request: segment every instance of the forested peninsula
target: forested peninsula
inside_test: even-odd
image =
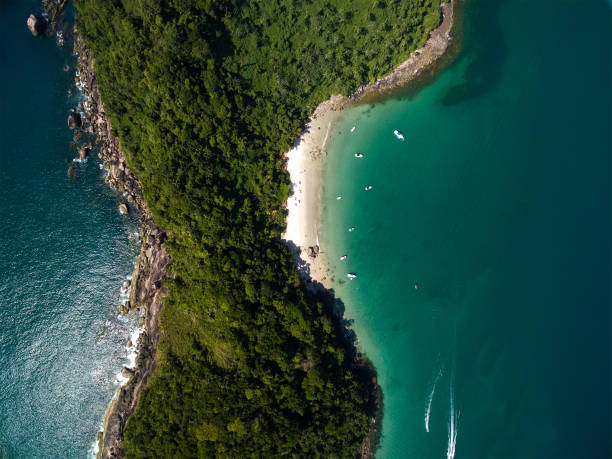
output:
[[[351,95],[359,86],[386,75],[424,43],[441,19],[440,0],[311,0],[77,0],[76,29],[93,54],[96,77],[107,115],[131,171],[139,178],[146,201],[156,223],[166,234],[172,279],[163,281],[168,291],[159,318],[161,337],[157,350],[157,365],[123,433],[123,450],[127,457],[354,457],[360,455],[375,409],[371,372],[356,356],[355,348],[327,295],[310,293],[298,275],[292,253],[282,239],[290,184],[284,156],[318,104],[333,94]]]

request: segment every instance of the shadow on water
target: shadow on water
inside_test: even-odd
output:
[[[470,16],[469,26],[465,31],[465,43],[463,59],[468,60],[464,71],[462,81],[450,87],[440,101],[445,106],[455,105],[470,99],[478,98],[495,88],[501,77],[507,53],[507,49],[503,39],[500,18],[501,1],[495,1],[477,2],[468,0],[466,6],[466,14]],[[482,37],[495,37],[494,40],[480,38]]]
[[[343,347],[348,358],[346,362],[350,365],[357,379],[367,388],[369,395],[367,407],[367,414],[370,419],[370,430],[364,441],[367,450],[373,454],[379,445],[382,433],[379,426],[381,427],[384,407],[382,392],[378,383],[376,370],[372,362],[358,350],[358,340],[355,331],[351,328],[354,321],[345,317],[346,306],[342,300],[336,296],[334,289],[329,289],[311,277],[309,263],[301,257],[301,250],[293,241],[283,241],[293,254],[296,267],[303,283],[305,294],[323,307],[323,315],[332,319],[336,336],[342,337]]]

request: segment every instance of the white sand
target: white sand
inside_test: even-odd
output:
[[[346,99],[339,96],[333,96],[318,106],[303,135],[299,140],[296,146],[287,153],[287,167],[290,174],[292,186],[292,194],[289,198],[287,204],[288,213],[286,233],[282,237],[299,248],[299,254],[298,265],[302,274],[322,283],[326,280],[327,267],[324,262],[324,256],[325,248],[320,246],[318,234],[320,225],[321,197],[321,190],[324,158],[328,155],[325,149],[333,123],[346,103]],[[314,258],[310,257],[308,253],[310,246],[320,253]]]

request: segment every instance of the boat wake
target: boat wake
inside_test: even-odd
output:
[[[453,359],[450,376],[450,386],[449,390],[450,394],[449,415],[448,426],[448,436],[447,459],[453,459],[455,455],[456,442],[458,429],[458,414],[455,408],[455,379],[456,357],[456,327],[455,329]]]
[[[439,379],[443,373],[443,367],[441,364],[439,370],[435,378],[432,386],[431,391],[427,399],[425,415],[425,426],[426,432],[429,432],[429,424],[431,409],[433,398],[435,391],[436,385]]]

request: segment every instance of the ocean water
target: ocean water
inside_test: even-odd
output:
[[[66,125],[68,111],[78,103],[70,42],[61,50],[52,38],[33,38],[24,24],[28,14],[40,10],[40,1],[6,0],[0,2],[0,211],[0,390],[0,458],[85,458],[101,426],[106,409],[117,387],[117,373],[128,360],[127,340],[137,323],[137,318],[120,318],[117,309],[122,282],[132,272],[139,245],[133,235],[137,229],[135,217],[126,218],[118,213],[119,197],[103,183],[103,172],[93,157],[83,164],[71,164],[75,153],[70,147],[72,136]],[[69,178],[67,170],[72,165],[76,174]],[[63,66],[70,65],[69,71],[64,73]]]
[[[359,339],[359,346],[375,364],[384,395],[383,436],[377,458],[610,458],[611,266],[611,26],[612,8],[607,0],[523,1],[466,0],[461,51],[451,65],[422,89],[347,111],[333,127],[325,172],[321,242],[335,272],[333,286]],[[396,139],[392,130],[402,130],[406,141]],[[352,282],[345,277],[348,271],[358,275]],[[356,151],[364,152],[364,159],[353,158]]]

